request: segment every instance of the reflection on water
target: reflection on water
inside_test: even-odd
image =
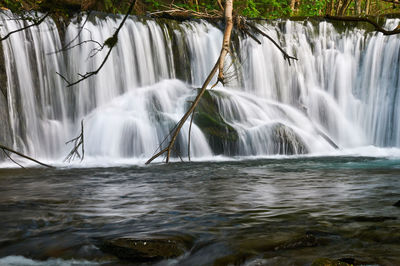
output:
[[[314,158],[216,162],[162,164],[145,167],[78,169],[0,169],[0,258],[12,255],[18,255],[38,260],[45,260],[52,258],[82,261],[115,262],[116,258],[102,252],[96,246],[96,241],[107,238],[128,237],[143,239],[154,237],[179,238],[191,242],[190,247],[185,255],[167,263],[189,265],[238,263],[243,264],[287,264],[306,265],[321,257],[336,258],[350,257],[369,264],[400,265],[400,209],[392,205],[400,199],[400,169],[398,160],[345,157]]]

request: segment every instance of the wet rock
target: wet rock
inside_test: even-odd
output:
[[[275,251],[280,250],[292,249],[308,247],[314,247],[318,245],[318,243],[317,239],[314,235],[310,234],[306,234],[305,236],[291,240],[279,245],[274,248]]]
[[[316,259],[312,264],[312,266],[349,266],[352,265],[343,261],[330,259],[326,258],[318,258],[320,259]]]
[[[400,207],[400,200],[396,202],[393,206],[398,207]]]
[[[120,238],[118,239],[108,240],[104,241],[98,245],[102,252],[114,255],[120,259],[129,261],[142,262],[147,262],[156,261],[164,259],[174,258],[182,255],[187,249],[185,243],[181,241],[173,239],[136,239]]]
[[[213,97],[225,97],[219,93],[211,91],[206,91],[203,96],[198,105],[196,109],[196,115],[195,113],[194,121],[206,136],[214,153],[215,154],[236,155],[238,135],[237,131],[225,121],[222,117],[219,112],[218,106],[216,102]]]
[[[308,149],[300,137],[295,133],[293,129],[287,126],[280,123],[276,123],[276,124],[272,126],[271,131],[272,129],[272,141],[274,146],[273,151],[274,154],[285,154],[289,155],[298,154],[303,154],[308,153]]]

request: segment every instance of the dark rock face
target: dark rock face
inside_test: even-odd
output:
[[[157,261],[165,259],[174,258],[182,255],[186,251],[186,247],[184,243],[177,240],[161,239],[150,239],[144,240],[140,239],[135,239],[119,238],[121,239],[116,239],[104,241],[97,246],[105,253],[112,254],[120,259],[129,261],[140,262],[148,262]]]
[[[219,111],[218,106],[216,102],[213,97],[221,97],[221,95],[217,95],[217,93],[212,91],[207,90],[204,94],[197,107],[194,119],[194,121],[199,128],[200,128],[207,138],[214,153],[215,154],[235,155],[237,150],[237,145],[238,135],[237,131],[222,118]]]
[[[393,206],[398,207],[400,207],[400,200],[396,202]]]

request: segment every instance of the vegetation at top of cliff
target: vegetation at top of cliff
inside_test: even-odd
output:
[[[283,17],[298,16],[322,16],[326,15],[349,16],[380,15],[385,14],[400,13],[400,0],[240,0],[234,2],[234,10],[239,15],[250,18],[258,18],[271,19]],[[131,0],[0,0],[0,7],[3,9],[9,9],[16,13],[23,11],[32,10],[44,12],[60,13],[68,17],[71,13],[89,10],[101,11],[111,13],[126,13]],[[203,1],[197,0],[138,0],[135,4],[134,13],[138,15],[147,15],[155,12],[167,10],[173,8],[178,8],[197,12],[208,13],[221,10],[221,1],[213,0],[207,0]]]

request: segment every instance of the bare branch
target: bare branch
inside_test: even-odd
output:
[[[3,148],[2,150],[7,157],[14,163],[21,167],[21,168],[25,169],[25,167],[20,164],[13,159]]]
[[[5,146],[1,144],[0,145],[0,149],[4,150],[2,151],[7,151],[15,154],[19,156],[34,162],[40,165],[50,168],[54,168],[53,166],[43,163],[33,158],[23,154],[10,148]]]
[[[6,35],[4,37],[0,38],[0,41],[6,40],[8,38],[13,34],[19,32],[23,31],[31,27],[40,25],[49,15],[51,13],[47,13],[40,18],[40,19],[29,25],[16,30],[10,32]]]
[[[290,60],[298,60],[297,58],[286,53],[286,52],[274,39],[264,32],[257,27],[248,22],[246,22],[244,23],[258,33],[267,38],[280,50],[283,55],[284,59],[288,61],[288,62],[290,66]]]
[[[192,114],[189,127],[188,138],[188,160],[191,161],[190,147],[191,141],[191,130],[194,117],[195,113],[195,108],[192,113]]]
[[[112,36],[105,40],[102,46],[103,47],[107,46],[109,49],[105,57],[100,65],[97,69],[93,71],[87,72],[84,74],[78,74],[81,78],[77,80],[72,82],[67,79],[62,75],[60,73],[56,72],[67,84],[67,87],[71,87],[89,78],[94,75],[97,75],[99,72],[103,67],[107,61],[110,55],[112,50],[115,46],[118,40],[118,36],[119,32],[123,26],[133,9],[136,2],[136,0],[133,0],[130,5],[128,10],[120,24]]]
[[[86,16],[87,16],[83,24],[79,28],[79,30],[76,36],[70,41],[66,44],[60,49],[50,53],[48,53],[48,55],[58,53],[72,49],[82,44],[89,42],[95,42],[101,46],[102,45],[98,42],[93,40],[88,41],[84,41],[72,46],[70,46],[74,41],[78,39],[82,32],[86,24],[89,19],[91,12],[92,11],[89,11]]]

